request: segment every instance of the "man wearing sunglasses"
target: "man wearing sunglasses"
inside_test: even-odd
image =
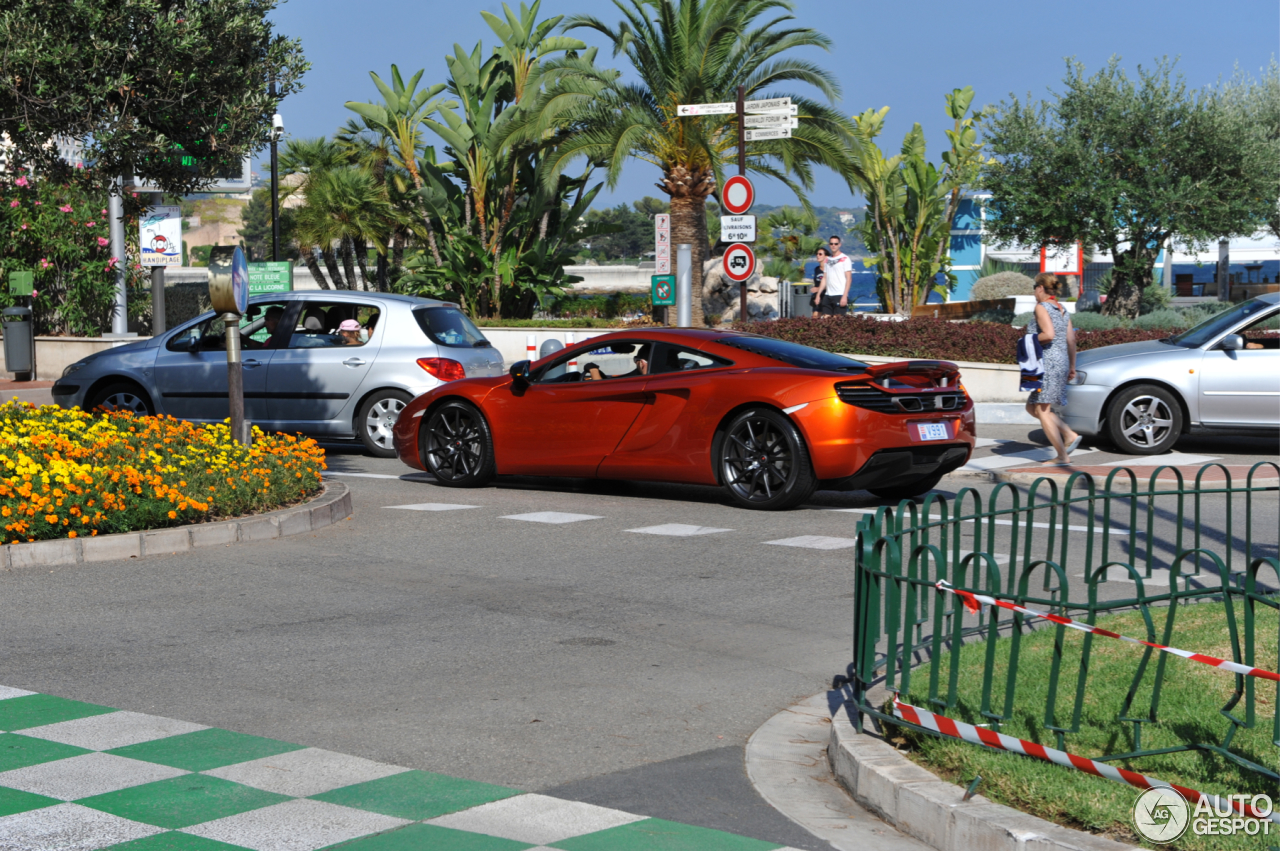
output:
[[[818,311],[823,317],[834,316],[842,316],[848,314],[848,299],[851,288],[852,270],[852,261],[841,251],[841,238],[833,235],[828,240],[829,248]]]

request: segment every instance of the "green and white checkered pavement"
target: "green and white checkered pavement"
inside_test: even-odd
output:
[[[238,851],[309,851],[336,846],[356,851],[768,851],[777,844],[582,803],[380,763],[315,748],[0,686],[0,851]]]

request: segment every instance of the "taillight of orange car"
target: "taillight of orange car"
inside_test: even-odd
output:
[[[465,378],[465,371],[463,366],[460,362],[446,358],[418,358],[417,364],[434,377],[441,381],[451,381]]]

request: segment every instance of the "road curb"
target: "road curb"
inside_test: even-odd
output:
[[[855,729],[844,705],[832,720],[827,756],[836,779],[858,802],[901,832],[938,851],[1032,851],[1142,851],[1137,847],[1063,827],[976,795],[965,801],[963,788],[945,781],[913,762],[884,740]]]
[[[946,478],[958,479],[976,482],[994,484],[1004,483],[1029,486],[1042,479],[1056,483],[1060,487],[1066,485],[1072,474],[1068,473],[1044,473],[989,471],[970,471],[958,470],[947,474]],[[1253,486],[1268,488],[1280,487],[1280,478],[1258,478],[1253,481]],[[1178,487],[1176,480],[1157,480],[1155,491],[1176,491]],[[1145,491],[1149,486],[1149,480],[1139,476],[1138,485],[1140,491]],[[1128,493],[1123,489],[1126,482],[1120,481],[1121,490],[1116,493],[1122,496]],[[1094,476],[1095,483],[1101,487],[1104,477]],[[1194,475],[1189,475],[1184,479],[1189,484],[1194,482]],[[1222,484],[1216,482],[1208,482],[1205,486],[1211,488]]]
[[[153,530],[71,539],[61,539],[0,546],[0,568],[11,570],[33,567],[72,565],[176,553],[199,548],[229,545],[233,543],[267,540],[315,531],[343,520],[352,515],[351,495],[347,485],[324,479],[321,493],[304,504],[261,514],[230,520]]]

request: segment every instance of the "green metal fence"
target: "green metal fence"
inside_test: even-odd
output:
[[[925,708],[943,715],[957,705],[961,659],[952,649],[971,642],[986,641],[980,713],[993,730],[1010,719],[1017,703],[1020,637],[1045,622],[994,608],[969,613],[960,597],[937,590],[938,582],[1093,624],[1101,614],[1140,611],[1147,628],[1144,640],[1177,647],[1175,623],[1182,604],[1205,600],[1221,600],[1234,661],[1253,666],[1258,642],[1280,642],[1280,634],[1258,635],[1258,606],[1280,609],[1277,498],[1280,465],[1264,461],[1253,466],[1241,484],[1224,465],[1206,465],[1189,483],[1176,468],[1156,468],[1148,476],[1121,467],[1102,480],[1076,473],[1064,485],[1042,478],[1028,489],[1002,483],[986,495],[968,487],[952,498],[934,494],[921,503],[879,509],[859,523],[855,566],[854,655],[850,676],[855,726],[861,728],[863,714],[902,725],[871,696],[878,685],[894,695],[928,696]],[[1142,744],[1143,725],[1156,723],[1169,656],[1144,647],[1119,717],[1131,731],[1126,751],[1104,757],[1109,761],[1187,750],[1208,750],[1275,781],[1280,774],[1231,750],[1237,730],[1255,727],[1260,696],[1272,716],[1272,743],[1280,747],[1280,682],[1268,698],[1253,678],[1234,674],[1235,688],[1222,710],[1226,733],[1217,740],[1184,740],[1178,747],[1146,750]],[[1079,669],[1063,671],[1063,653],[1053,655],[1046,703],[1036,717],[1060,750],[1069,750],[1069,736],[1080,731],[1082,709],[1088,696],[1093,635],[1084,635]],[[1065,626],[1053,626],[1060,651]],[[999,658],[995,647],[1000,637],[1008,639]]]

